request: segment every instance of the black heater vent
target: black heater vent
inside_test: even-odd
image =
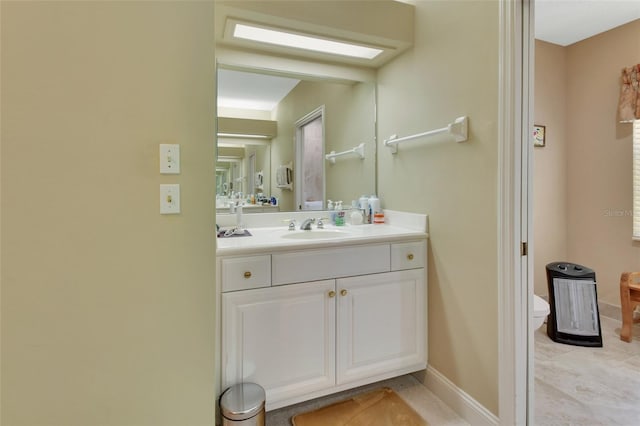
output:
[[[591,269],[584,266],[567,262],[555,262],[546,265],[550,307],[550,312],[547,324],[547,334],[554,341],[562,343],[580,346],[603,347],[597,300],[596,279],[595,272]]]

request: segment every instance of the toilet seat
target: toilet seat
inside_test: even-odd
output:
[[[542,317],[546,316],[550,313],[550,309],[549,304],[545,300],[538,296],[534,294],[534,303],[533,316],[536,317]]]
[[[550,306],[545,300],[538,296],[534,294],[533,312],[532,325],[533,329],[535,330],[539,328],[543,325],[545,320],[547,316],[550,312]]]

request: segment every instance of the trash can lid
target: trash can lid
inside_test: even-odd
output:
[[[220,399],[220,406],[222,415],[229,420],[244,420],[252,418],[265,408],[265,391],[260,385],[253,383],[242,383],[232,386],[224,391]]]

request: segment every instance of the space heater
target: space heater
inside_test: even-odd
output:
[[[603,346],[598,307],[597,301],[596,276],[593,270],[584,266],[567,262],[555,262],[547,265],[546,269],[549,295],[550,313],[547,322],[547,334],[553,341],[561,343],[580,346],[597,347]]]

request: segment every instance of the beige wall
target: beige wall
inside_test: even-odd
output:
[[[621,271],[638,270],[640,258],[640,244],[631,241],[632,178],[631,125],[617,123],[617,106],[622,68],[640,62],[640,19],[630,23],[564,48],[566,88],[541,105],[536,100],[536,122],[542,123],[542,116],[549,120],[548,132],[549,136],[564,133],[566,146],[565,161],[560,162],[541,152],[552,148],[553,140],[549,138],[549,147],[536,149],[536,173],[541,170],[560,177],[565,170],[566,188],[554,186],[550,180],[536,187],[535,192],[556,192],[553,196],[560,199],[562,191],[566,191],[566,222],[567,260],[593,268],[597,274],[599,300],[619,306],[619,279]],[[553,115],[556,111],[546,110],[563,103],[567,104],[564,128]],[[543,224],[536,223],[536,255],[538,255],[540,241],[549,238]],[[543,56],[559,48],[540,44],[535,54]],[[540,93],[541,79],[536,75],[536,99],[552,93]],[[536,260],[536,290],[542,286],[539,277],[541,266]],[[535,218],[541,216],[538,210],[550,208],[536,201]],[[545,178],[535,177],[536,184]]]
[[[597,274],[599,300],[619,306],[619,274],[624,271],[637,270],[640,266],[640,244],[631,241],[632,219],[629,213],[632,208],[632,149],[631,125],[617,123],[617,104],[619,96],[621,69],[640,62],[640,19],[631,23],[571,46],[567,49],[567,125],[568,147],[567,151],[568,219],[568,251],[570,260],[593,268]]]
[[[2,305],[2,402],[2,425],[212,425],[214,403],[214,203],[214,99],[213,4],[208,2],[1,2],[1,101]],[[181,183],[182,214],[172,216],[159,216],[159,183]],[[181,144],[181,175],[159,176],[158,144],[165,142]]]
[[[551,262],[567,260],[567,187],[566,183],[567,149],[566,127],[567,117],[566,81],[567,77],[566,51],[564,47],[541,41],[535,41],[535,102],[534,111],[535,123],[546,126],[546,136],[545,147],[534,147],[533,217],[534,231],[534,293],[540,295],[548,295],[545,265]]]
[[[335,166],[325,161],[326,198],[334,201],[342,200],[345,207],[361,195],[375,193],[375,86],[371,83],[358,83],[352,84],[328,82],[302,81],[281,101],[273,112],[272,119],[278,121],[278,136],[272,140],[272,163],[274,170],[279,165],[293,162],[295,167],[295,122],[321,106],[325,105],[325,150],[327,154],[332,151],[341,152],[352,148],[362,142],[365,143],[365,159],[361,160],[353,156],[337,158]],[[298,182],[294,181],[294,191],[282,190],[276,187],[275,172],[272,176],[272,193],[281,200],[281,211],[295,210],[295,186]]]
[[[498,70],[498,2],[437,2],[417,1],[416,6],[416,31],[414,48],[378,71],[378,79],[379,191],[384,208],[425,213],[429,214],[428,303],[429,364],[494,413],[498,413],[498,323],[497,248]],[[445,136],[433,137],[429,146],[424,140],[403,143],[394,157],[381,141],[393,134],[404,136],[442,127],[460,115],[468,115],[470,120],[470,137],[468,143],[456,144]]]

